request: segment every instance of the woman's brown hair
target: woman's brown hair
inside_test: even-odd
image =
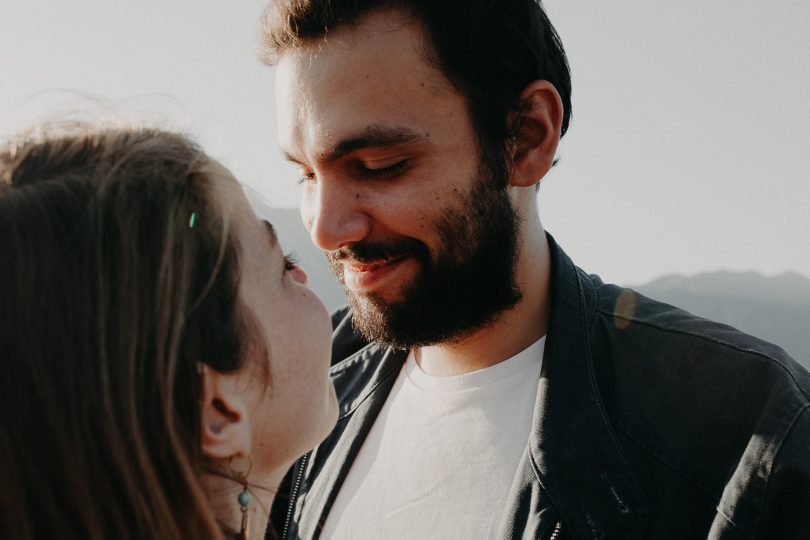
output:
[[[217,180],[206,173],[210,159],[184,136],[151,129],[86,130],[9,144],[0,151],[0,538],[125,538],[198,539],[223,537],[199,481],[205,465],[200,449],[200,361],[223,373],[238,369],[244,360],[244,323],[238,299],[238,259],[217,194]]]

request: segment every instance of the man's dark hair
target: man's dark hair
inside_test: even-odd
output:
[[[465,97],[478,138],[483,160],[505,179],[507,149],[519,125],[508,123],[509,113],[519,109],[519,94],[533,80],[546,80],[554,85],[561,97],[564,109],[561,133],[566,134],[571,114],[571,83],[568,62],[560,39],[538,0],[274,0],[265,14],[263,29],[266,62],[271,65],[284,51],[325,38],[332,31],[355,24],[367,13],[382,8],[397,8],[411,14],[421,22],[430,41],[429,51],[431,58],[455,88]]]

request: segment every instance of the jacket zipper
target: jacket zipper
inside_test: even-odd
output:
[[[558,521],[554,528],[550,537],[549,536],[549,540],[562,540],[563,537],[562,532],[562,523]]]
[[[300,485],[307,460],[309,456],[309,452],[302,457],[299,463],[299,467],[295,482],[290,493],[290,497],[289,504],[282,536],[282,540],[286,540],[288,533],[294,508],[295,502]]]

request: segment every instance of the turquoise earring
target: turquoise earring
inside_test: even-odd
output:
[[[249,511],[248,506],[253,498],[248,491],[248,485],[245,479],[243,486],[243,491],[238,494],[237,498],[242,514],[241,526],[239,536],[239,540],[249,540],[249,536],[248,532],[249,526]]]
[[[233,457],[230,458],[228,466],[233,477],[242,485],[243,489],[237,496],[237,501],[239,505],[242,516],[240,530],[237,536],[238,540],[249,540],[249,516],[250,518],[249,506],[252,501],[252,496],[249,491],[247,477],[250,472],[252,465],[252,460],[249,455],[247,458],[248,462],[246,471],[238,471],[233,468]]]

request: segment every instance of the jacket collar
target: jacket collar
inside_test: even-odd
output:
[[[591,352],[591,324],[595,315],[597,295],[591,280],[579,270],[549,235],[548,240],[551,257],[551,307],[543,369],[534,415],[535,421],[530,443],[530,456],[538,479],[575,538],[631,538],[639,535],[645,523],[647,510],[642,492],[627,463],[608,418],[598,385]]]

